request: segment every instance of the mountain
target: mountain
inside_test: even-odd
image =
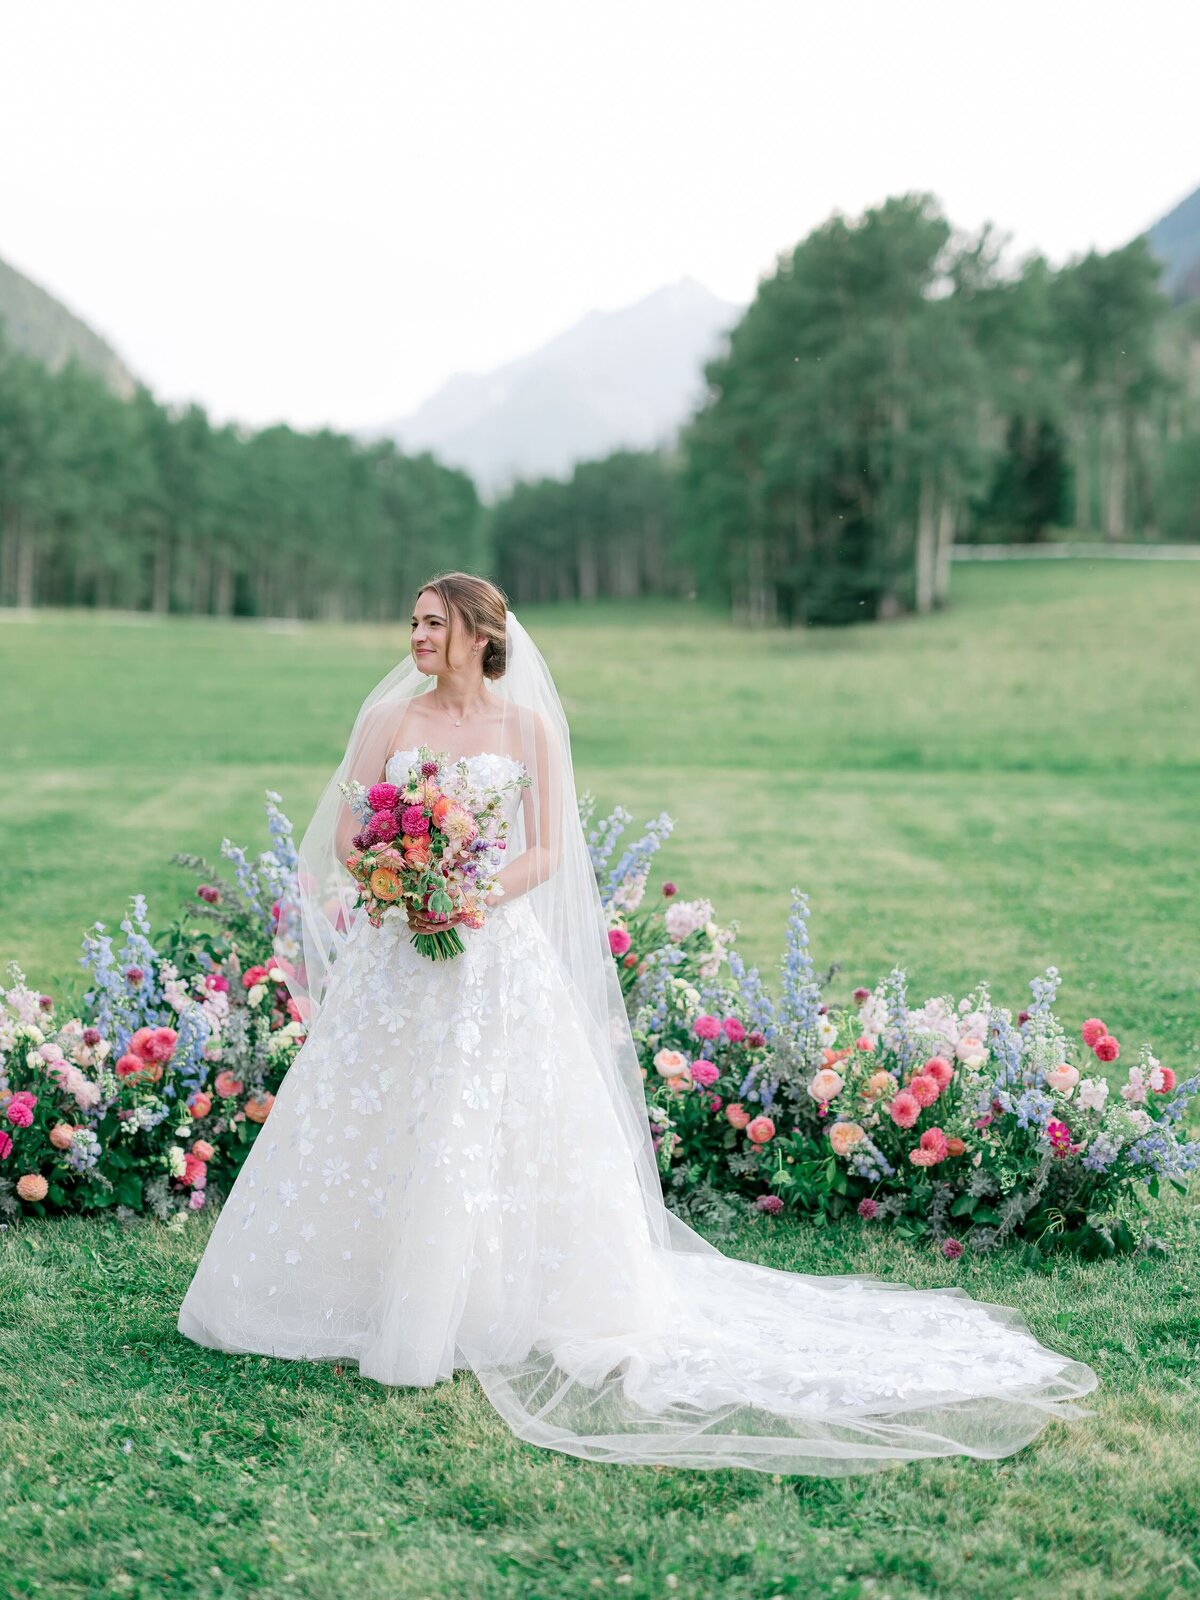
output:
[[[54,372],[62,368],[73,354],[87,368],[95,372],[119,398],[130,398],[135,391],[137,380],[105,340],[51,295],[0,258],[0,319],[6,339],[18,352],[35,359]]]
[[[1200,298],[1200,188],[1198,188],[1147,231],[1151,247],[1164,264],[1163,289],[1177,302]]]
[[[670,441],[703,397],[703,363],[721,349],[723,337],[741,317],[744,307],[718,299],[693,278],[686,277],[614,312],[593,311],[538,349],[484,374],[455,374],[411,414],[370,432],[369,437],[390,436],[407,452],[428,449],[441,460],[469,471],[485,498],[502,493],[515,478],[567,477],[576,462],[601,458],[620,448],[650,448]]]

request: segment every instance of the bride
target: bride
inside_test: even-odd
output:
[[[178,1316],[179,1331],[202,1346],[295,1359],[356,1359],[360,1374],[388,1385],[430,1386],[467,1367],[521,1440],[598,1461],[829,1475],[866,1472],[932,1456],[1004,1457],[1030,1442],[1049,1419],[1092,1415],[1073,1404],[1099,1382],[1091,1368],[1038,1344],[1018,1311],[974,1300],[961,1289],[922,1290],[870,1276],[793,1274],[726,1257],[663,1205],[640,1071],[578,808],[566,719],[545,661],[492,582],[455,571],[422,587],[412,619],[411,653],[369,694],[299,849],[303,963],[288,984],[308,1019],[308,1035],[218,1217]],[[370,924],[345,865],[357,825],[337,783],[404,782],[422,744],[505,792],[509,851],[483,926],[457,925],[465,951],[440,962],[417,953],[412,932],[431,929],[415,912]]]

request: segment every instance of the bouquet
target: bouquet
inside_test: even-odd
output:
[[[453,916],[476,930],[485,924],[484,897],[504,894],[497,878],[509,828],[503,801],[510,789],[530,786],[531,780],[525,772],[496,787],[473,784],[467,759],[441,761],[423,744],[404,784],[385,782],[367,787],[357,781],[338,784],[361,825],[353,840],[355,851],[344,863],[360,887],[358,904],[366,909],[370,922],[377,928],[390,908],[406,914],[409,906],[419,909],[429,921],[449,923]],[[455,926],[449,925],[433,933],[415,933],[412,942],[420,954],[435,960],[451,959],[465,949]]]

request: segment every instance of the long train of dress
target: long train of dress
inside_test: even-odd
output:
[[[975,1300],[960,1289],[921,1290],[869,1276],[792,1274],[726,1257],[674,1218],[667,1249],[652,1236],[627,1141],[598,1075],[586,1069],[591,1046],[555,954],[525,898],[498,904],[481,930],[462,929],[466,953],[440,964],[418,955],[402,922],[358,920],[316,1020],[222,1209],[178,1315],[179,1331],[202,1346],[290,1358],[356,1361],[361,1374],[389,1385],[430,1385],[468,1367],[517,1435],[537,1445],[599,1460],[829,1474],[870,1471],[925,1456],[1005,1456],[1030,1441],[1051,1417],[1089,1416],[1074,1403],[1098,1384],[1093,1369],[1040,1345],[1017,1310]],[[512,757],[479,755],[483,778],[507,776]]]

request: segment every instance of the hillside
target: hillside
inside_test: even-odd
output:
[[[16,350],[43,363],[50,370],[57,371],[73,356],[101,377],[114,394],[126,399],[134,393],[138,381],[107,342],[59,301],[5,261],[0,258],[0,319],[5,337]]]

